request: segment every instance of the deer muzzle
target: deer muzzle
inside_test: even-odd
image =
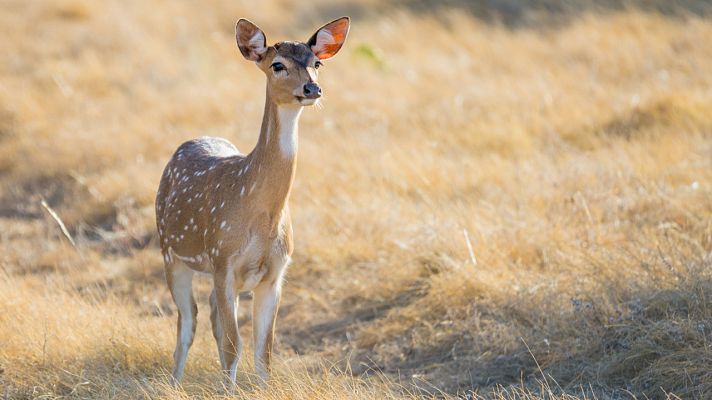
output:
[[[303,90],[303,97],[307,99],[317,99],[321,97],[322,91],[318,84],[317,84],[313,82],[308,82],[310,83],[305,84]]]

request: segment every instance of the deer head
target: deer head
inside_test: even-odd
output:
[[[350,21],[348,17],[342,17],[326,24],[315,32],[306,43],[286,41],[277,43],[271,46],[267,46],[266,37],[262,30],[246,19],[240,19],[236,25],[236,39],[239,50],[247,60],[254,61],[267,77],[267,95],[278,105],[296,105],[303,106],[315,104],[322,94],[322,90],[317,82],[318,72],[323,60],[333,57],[341,48],[349,32]]]

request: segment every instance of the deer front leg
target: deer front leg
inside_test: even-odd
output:
[[[271,371],[271,356],[274,337],[274,327],[281,296],[281,279],[271,280],[264,281],[254,289],[253,302],[253,329],[254,351],[254,360],[256,371],[259,377],[266,383]]]
[[[233,281],[234,277],[232,272],[225,268],[223,268],[224,273],[219,275],[216,273],[214,285],[217,314],[220,329],[216,333],[222,333],[218,343],[223,368],[228,376],[230,389],[234,388],[236,381],[236,373],[242,346],[241,339],[239,334],[236,315],[238,306],[238,301],[235,291]]]

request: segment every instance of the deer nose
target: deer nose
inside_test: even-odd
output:
[[[305,84],[303,89],[304,95],[305,98],[312,99],[316,99],[320,97],[321,97],[322,91],[320,87],[315,83],[314,82],[310,82],[306,84]]]

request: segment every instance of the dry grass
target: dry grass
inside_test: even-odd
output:
[[[298,177],[291,201],[297,247],[279,317],[276,376],[269,390],[250,385],[249,347],[240,370],[240,398],[388,398],[468,396],[501,399],[711,398],[712,389],[712,115],[712,23],[705,1],[623,2],[604,1],[462,2],[399,1],[389,6],[372,0],[303,3],[290,0],[248,6],[236,1],[168,2],[63,0],[50,2],[8,1],[0,9],[0,301],[0,395],[9,398],[219,398],[225,396],[207,319],[208,280],[198,282],[199,326],[181,391],[166,386],[174,338],[174,308],[165,286],[153,223],[152,201],[162,167],[173,150],[185,139],[207,134],[227,137],[245,152],[253,146],[261,117],[264,83],[259,71],[239,57],[232,35],[234,19],[245,15],[264,27],[269,41],[308,37],[321,22],[348,12],[355,18],[351,36],[344,52],[325,66],[321,80],[327,96],[324,109],[305,111],[301,124]],[[74,249],[39,204],[43,198],[61,215],[78,244]],[[249,337],[249,313],[240,313],[243,337]],[[478,264],[472,264],[463,230],[467,230]]]

